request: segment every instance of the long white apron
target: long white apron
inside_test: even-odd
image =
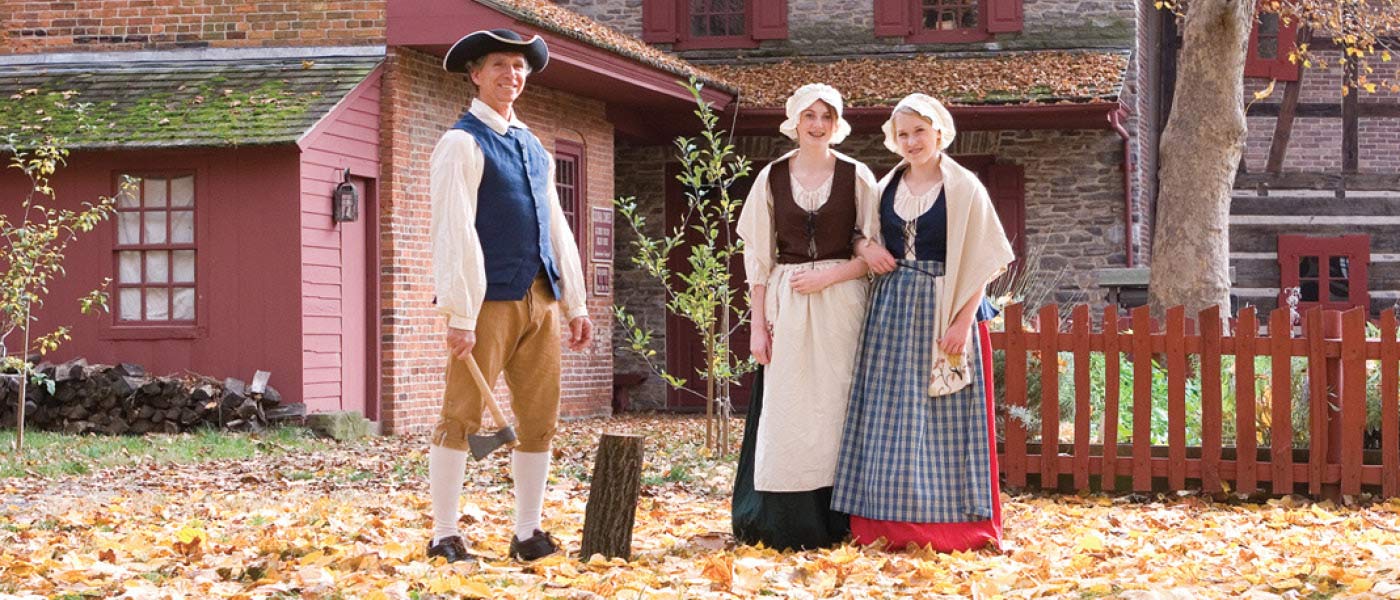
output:
[[[754,479],[755,490],[767,492],[799,492],[832,486],[868,293],[866,277],[836,284],[814,294],[806,295],[793,291],[789,282],[793,274],[805,270],[828,268],[846,261],[828,260],[811,263],[775,265],[766,288],[766,314],[773,328],[771,360],[766,370],[762,412],[757,432]]]

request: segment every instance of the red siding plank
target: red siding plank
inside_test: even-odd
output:
[[[303,366],[308,370],[315,368],[332,368],[339,369],[341,366],[341,355],[337,352],[325,352],[303,351]]]

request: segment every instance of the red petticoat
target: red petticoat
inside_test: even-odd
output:
[[[869,519],[854,515],[850,516],[850,529],[856,543],[866,545],[872,544],[884,537],[888,549],[901,551],[911,544],[941,552],[976,550],[991,545],[999,548],[1002,530],[998,466],[994,442],[990,446],[990,455],[993,517],[987,520],[952,523],[920,523]],[[982,354],[983,376],[985,381],[989,440],[995,440],[994,393],[992,371],[992,352],[988,325],[985,321],[978,324]]]

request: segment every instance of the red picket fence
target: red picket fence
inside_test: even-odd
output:
[[[1123,491],[1186,490],[1255,492],[1264,483],[1268,493],[1357,494],[1367,485],[1387,497],[1400,496],[1400,393],[1396,390],[1400,356],[1395,308],[1383,312],[1379,321],[1380,339],[1368,339],[1366,313],[1361,308],[1345,312],[1310,310],[1304,316],[1300,335],[1296,335],[1288,308],[1272,311],[1264,335],[1251,306],[1224,323],[1217,307],[1201,312],[1198,320],[1187,319],[1181,306],[1167,311],[1164,327],[1156,327],[1146,307],[1134,308],[1127,319],[1113,306],[1105,308],[1098,328],[1092,321],[1088,305],[1074,306],[1069,323],[1061,323],[1058,306],[1045,306],[1038,312],[1038,328],[1024,326],[1023,306],[1013,305],[1005,309],[1005,330],[991,334],[994,348],[1005,351],[1005,409],[1027,409],[1028,364],[1032,355],[1056,357],[1040,361],[1040,440],[1052,440],[1036,444],[1019,418],[1006,417],[999,458],[1009,486],[1026,487],[1029,475],[1037,475],[1044,490],[1071,484],[1075,490]],[[1365,450],[1368,361],[1379,361],[1380,450]],[[1154,359],[1166,366],[1166,445],[1152,445],[1152,425],[1163,420],[1153,412],[1152,372]],[[1060,418],[1061,352],[1071,355],[1074,408],[1072,439],[1065,444]],[[1222,357],[1234,356],[1235,439],[1223,439],[1222,378]],[[1120,389],[1125,368],[1133,376],[1131,442],[1119,443]],[[1102,401],[1099,439],[1092,430],[1090,356],[1103,356],[1102,390],[1093,394]],[[1187,381],[1199,381],[1199,445],[1187,443]],[[1295,449],[1294,403],[1308,403],[1307,442]],[[1306,398],[1293,398],[1293,358],[1306,359]],[[1267,399],[1256,395],[1255,358],[1261,358],[1269,365]],[[1267,438],[1259,441],[1260,423],[1267,423]]]

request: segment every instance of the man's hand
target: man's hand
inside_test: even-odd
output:
[[[461,329],[449,328],[446,339],[446,344],[451,356],[464,361],[470,356],[476,342],[476,337],[474,331]]]
[[[893,271],[897,266],[895,258],[883,245],[874,243],[868,240],[864,240],[857,244],[855,250],[858,257],[864,261],[871,271],[880,274],[886,274]]]
[[[580,316],[571,320],[569,324],[570,331],[569,348],[576,352],[584,350],[592,340],[592,324],[590,319],[586,316]]]

